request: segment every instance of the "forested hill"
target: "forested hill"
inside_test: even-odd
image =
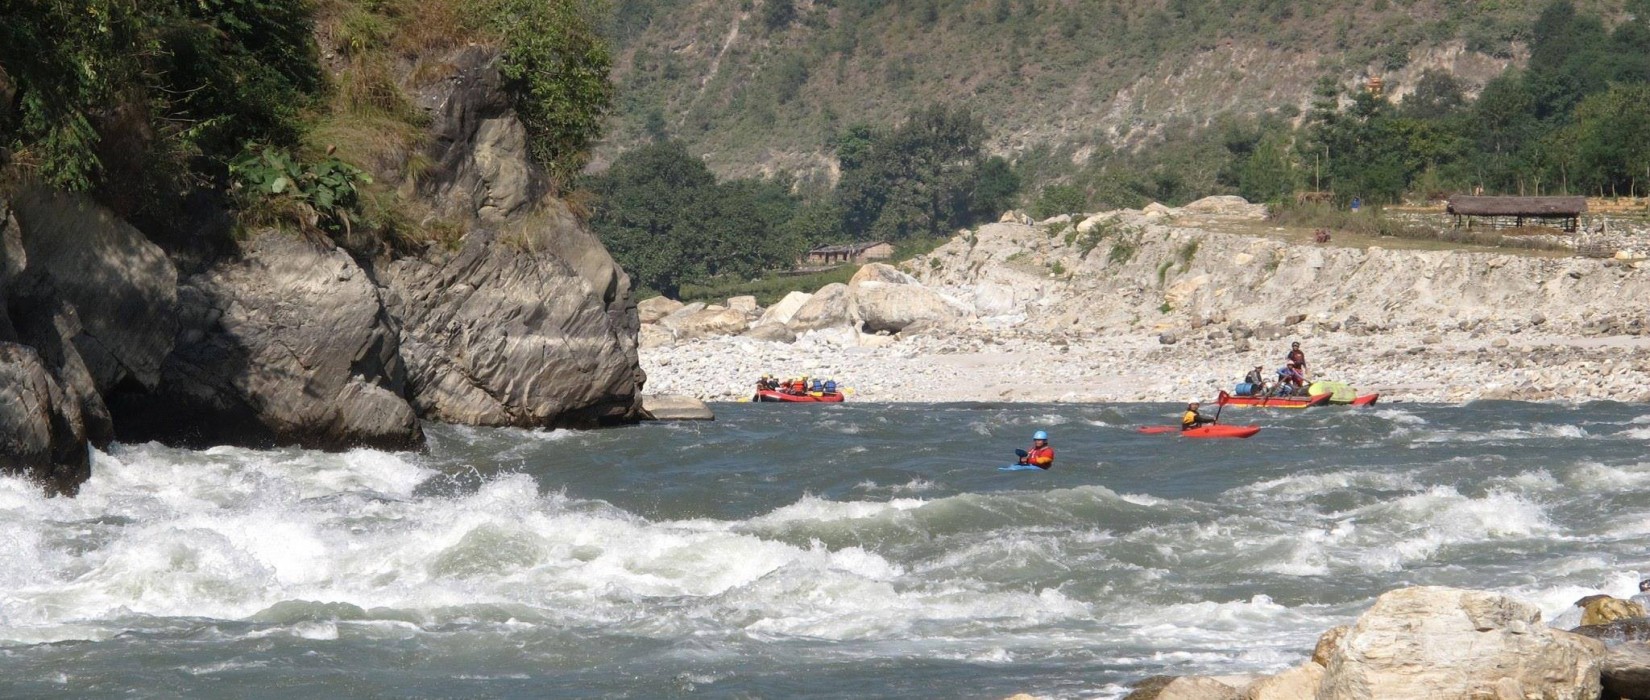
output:
[[[826,180],[833,171],[833,138],[852,123],[892,124],[916,107],[943,101],[966,106],[986,121],[992,151],[1012,158],[1031,185],[1150,153],[1149,164],[1181,179],[1200,177],[1198,141],[1218,143],[1218,127],[1267,115],[1292,122],[1309,111],[1315,82],[1327,75],[1349,88],[1379,75],[1394,98],[1406,95],[1428,68],[1449,72],[1471,93],[1525,58],[1533,25],[1549,1],[1545,0],[778,0],[616,0],[613,30],[620,98],[603,158],[662,135],[683,140],[724,177],[783,172]],[[1575,9],[1613,26],[1627,17],[1632,0],[1576,0]]]

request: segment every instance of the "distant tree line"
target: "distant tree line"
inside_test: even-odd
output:
[[[1630,1],[1631,18],[1608,31],[1599,17],[1578,13],[1570,0],[1555,0],[1546,7],[1530,30],[1530,58],[1524,69],[1511,69],[1489,82],[1475,99],[1467,99],[1459,82],[1447,73],[1427,70],[1400,104],[1364,89],[1346,95],[1332,79],[1320,83],[1302,129],[1293,134],[1279,129],[1257,129],[1227,145],[1233,159],[1222,173],[1222,181],[1253,200],[1275,200],[1301,189],[1332,191],[1341,200],[1356,196],[1376,203],[1480,189],[1487,193],[1626,195],[1650,194],[1650,0]]]
[[[604,173],[588,178],[587,188],[597,197],[591,223],[613,254],[640,285],[676,297],[682,284],[721,275],[752,277],[769,270],[791,266],[810,246],[874,240],[900,242],[945,236],[1013,207],[1020,190],[1018,175],[1004,158],[986,156],[982,150],[988,135],[980,120],[966,109],[937,105],[916,110],[897,126],[848,126],[832,144],[842,172],[834,190],[811,199],[802,197],[788,178],[746,179],[718,182],[707,166],[678,141],[666,139],[624,153]]]

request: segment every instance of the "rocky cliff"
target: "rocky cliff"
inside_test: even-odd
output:
[[[599,426],[637,420],[642,381],[636,354],[636,313],[628,278],[578,219],[546,194],[545,179],[528,156],[523,127],[502,90],[495,50],[467,46],[441,59],[441,68],[417,73],[439,77],[405,85],[430,118],[425,157],[434,167],[402,186],[433,214],[458,223],[465,233],[453,246],[431,243],[418,252],[351,253],[329,241],[272,230],[254,231],[222,254],[200,258],[198,246],[179,264],[140,231],[85,197],[27,190],[0,202],[0,296],[0,390],[9,394],[0,415],[0,470],[39,477],[59,492],[71,492],[89,473],[87,447],[105,447],[113,439],[197,445],[416,448],[424,443],[420,420],[515,426]]]

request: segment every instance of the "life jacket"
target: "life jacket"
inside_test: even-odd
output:
[[[1027,464],[1035,465],[1043,469],[1047,469],[1051,467],[1055,456],[1054,449],[1050,446],[1045,445],[1043,448],[1033,448],[1029,450],[1025,459]]]
[[[1194,427],[1197,425],[1199,416],[1198,412],[1191,410],[1187,410],[1183,415],[1181,422],[1183,429]]]

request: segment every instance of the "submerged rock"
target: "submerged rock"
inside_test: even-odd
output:
[[[713,412],[703,401],[692,397],[677,395],[643,395],[641,403],[644,417],[650,420],[661,421],[707,421],[716,419]]]

